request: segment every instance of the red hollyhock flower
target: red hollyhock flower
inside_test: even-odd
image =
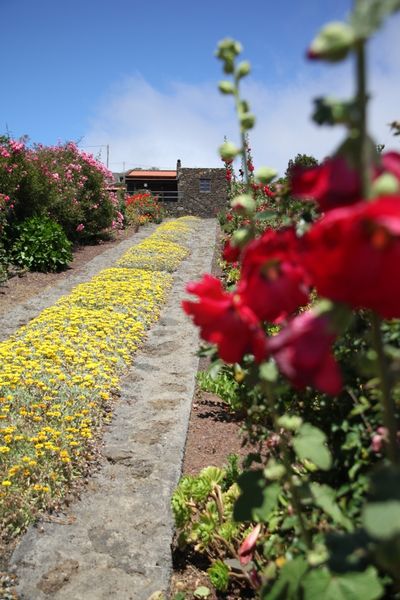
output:
[[[334,395],[340,392],[342,385],[342,380],[339,368],[332,354],[331,347],[336,335],[330,329],[329,317],[323,315],[317,316],[310,310],[292,319],[280,333],[268,339],[268,349],[272,354],[281,372],[292,382],[295,387],[303,388],[309,385],[323,392]]]
[[[361,202],[353,206],[333,210],[316,222],[303,239],[304,246],[303,261],[319,294],[335,301],[346,303],[354,308],[372,309],[385,318],[400,318],[400,196],[380,197],[372,202]]]
[[[381,159],[382,171],[386,171],[390,173],[396,177],[400,180],[400,153],[392,151],[393,152],[388,152],[382,155]]]
[[[291,170],[291,188],[293,195],[301,199],[309,200],[314,199],[319,205],[322,211],[328,211],[337,207],[352,204],[360,200],[361,194],[361,189],[360,180],[357,172],[349,167],[345,159],[341,155],[327,160],[321,165],[315,167],[307,168],[296,166]]]
[[[297,250],[297,239],[293,230],[289,229],[282,231],[268,230],[259,238],[250,243],[244,251],[240,281],[238,287],[238,292],[246,305],[263,321],[273,322],[287,316],[299,307],[307,303],[308,299],[308,288],[306,282],[306,273],[299,260]]]
[[[183,301],[182,306],[185,312],[192,317],[195,324],[200,327],[203,339],[218,346],[219,356],[228,363],[240,362],[246,353],[252,353],[259,363],[265,358],[266,348],[266,337],[257,318],[249,308],[245,306],[238,295],[229,293],[224,290],[220,281],[214,277],[206,274],[200,282],[187,284],[187,291],[199,297],[199,302]]]
[[[229,263],[235,263],[239,258],[241,251],[241,247],[237,246],[231,244],[230,240],[227,240],[224,247],[222,255],[224,260]]]

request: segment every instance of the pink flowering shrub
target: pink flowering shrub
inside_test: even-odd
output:
[[[109,190],[113,175],[100,163],[90,155],[81,151],[74,143],[69,142],[63,145],[49,147],[38,145],[27,153],[27,159],[31,171],[33,187],[38,187],[40,205],[34,200],[30,207],[37,215],[44,212],[59,223],[64,229],[71,240],[80,239],[87,240],[96,238],[112,229],[122,226],[123,217],[118,211],[118,204],[115,194]],[[16,209],[17,215],[26,210],[21,197],[22,202]]]
[[[0,140],[0,235],[7,221],[13,227],[30,216],[43,215],[51,218],[62,226],[70,240],[92,240],[108,234],[113,229],[122,227],[124,217],[118,210],[118,202],[114,192],[110,190],[113,174],[90,155],[82,151],[72,142],[50,147],[39,145],[28,147],[23,143],[2,136]]]

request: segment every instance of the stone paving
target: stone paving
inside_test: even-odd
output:
[[[121,397],[115,408],[114,417],[106,432],[103,442],[101,467],[89,480],[82,495],[62,513],[42,520],[25,534],[12,556],[11,567],[18,576],[18,593],[23,600],[146,600],[157,590],[167,593],[172,568],[170,548],[173,532],[173,521],[170,509],[170,498],[180,476],[198,362],[198,337],[196,329],[181,310],[180,303],[187,282],[210,270],[216,234],[216,223],[213,218],[197,222],[190,241],[191,256],[181,264],[174,277],[174,284],[159,320],[152,328],[145,343],[137,353],[133,365],[122,381]],[[102,254],[103,260],[97,263],[98,270],[112,265],[118,257],[111,248],[109,257]],[[24,311],[20,312],[24,319],[33,318]],[[120,253],[127,250],[127,239]],[[135,243],[141,240],[135,235]]]

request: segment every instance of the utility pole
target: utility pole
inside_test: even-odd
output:
[[[108,170],[109,167],[109,144],[107,144],[106,147],[107,154],[106,155],[106,164]]]

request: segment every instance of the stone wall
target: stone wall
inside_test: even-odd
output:
[[[165,202],[163,205],[169,214],[174,216],[185,215],[194,215],[202,217],[214,217],[223,208],[227,207],[227,184],[225,178],[225,168],[179,168],[177,173],[178,191],[179,198],[177,202]],[[207,184],[209,180],[210,191],[202,191],[200,188],[200,180],[204,180],[202,184],[205,189],[209,186]]]

